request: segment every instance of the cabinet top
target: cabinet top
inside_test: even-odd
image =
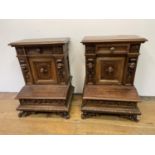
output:
[[[58,44],[65,44],[69,42],[69,38],[42,38],[38,39],[26,39],[10,43],[9,45],[12,46],[23,46],[38,45],[43,45]]]
[[[87,36],[83,38],[82,43],[95,43],[110,42],[139,42],[143,43],[143,42],[147,41],[147,39],[139,36],[133,35],[116,35],[114,36]]]

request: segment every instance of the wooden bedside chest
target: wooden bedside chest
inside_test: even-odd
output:
[[[71,84],[71,78],[69,66],[68,49],[69,38],[51,38],[47,39],[28,39],[15,42],[8,44],[16,48],[17,55],[26,85],[21,89],[16,98],[19,99],[20,104],[17,110],[22,111],[19,113],[19,117],[23,116],[27,116],[29,114],[33,112],[51,112],[62,115],[62,116],[69,119],[69,111],[71,103],[71,100],[74,88]]]
[[[147,39],[136,36],[127,36],[123,35],[121,36],[92,36],[84,37],[82,42],[85,46],[86,70],[86,75],[84,88],[83,93],[83,101],[81,109],[82,111],[82,118],[84,118],[95,115],[100,114],[111,114],[124,116],[137,121],[138,117],[137,116],[141,114],[137,106],[137,102],[140,101],[137,91],[133,84],[134,80],[137,63],[141,43],[144,43]]]

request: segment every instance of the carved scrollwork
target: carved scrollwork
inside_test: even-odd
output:
[[[138,105],[134,103],[136,102],[126,102],[116,101],[112,101],[98,100],[84,100],[83,103],[83,107],[86,105],[91,105],[89,106],[93,105],[97,105],[107,107],[119,107],[117,106],[124,108],[122,107],[126,108],[126,107],[130,108],[134,108]]]
[[[65,105],[65,100],[60,100],[46,99],[20,99],[20,104],[22,105],[26,104],[27,105],[56,105],[54,104],[61,105]]]
[[[19,58],[19,60],[22,71],[25,81],[26,84],[31,83],[31,75],[29,71],[28,65],[26,59],[27,58],[21,57],[23,58]]]
[[[90,112],[83,111],[81,115],[81,118],[84,119],[89,118],[95,116],[100,116],[104,115],[104,113]],[[127,115],[122,115],[124,114],[120,115],[120,114],[117,116],[128,119],[132,121],[138,122],[140,120],[140,116],[135,114]]]
[[[137,104],[135,102],[125,101],[127,102],[121,101],[123,102],[119,101],[113,101],[97,100],[83,100],[82,108],[82,112],[81,117],[83,119],[88,118],[94,116],[98,116],[106,114],[103,112],[96,111],[95,108],[91,111],[92,110],[88,110],[88,111],[83,109],[84,106],[89,106],[87,107],[95,106],[107,108],[113,108],[115,112],[115,109],[117,107],[119,107],[123,109],[123,108],[126,109],[126,108],[129,109],[134,110],[132,109],[137,109]],[[117,114],[115,113],[115,115],[116,115],[127,118],[131,120],[138,121],[138,115],[140,114],[131,114],[133,113],[125,114],[125,115],[118,112]]]
[[[133,83],[135,71],[136,68],[137,58],[129,58],[128,63],[127,75],[126,82],[127,84],[131,84],[132,86]]]
[[[56,60],[57,66],[58,75],[59,81],[60,83],[64,83],[65,81],[65,77],[64,64],[64,60],[62,59],[58,59]]]
[[[91,58],[89,58],[85,61],[88,61],[86,62],[87,74],[86,72],[87,76],[87,83],[89,84],[93,84],[95,81],[95,59]]]

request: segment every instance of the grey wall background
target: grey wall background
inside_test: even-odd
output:
[[[85,74],[85,69],[84,46],[80,42],[85,35],[134,35],[139,35],[146,38],[150,40],[141,46],[141,56],[140,54],[135,80],[135,85],[137,88],[140,95],[149,96],[155,96],[155,20],[27,20],[0,20],[0,92],[14,92],[19,91],[24,84],[24,82],[18,61],[16,57],[15,49],[8,46],[8,43],[14,41],[22,39],[38,38],[59,37],[69,37],[71,38],[69,55],[71,68],[71,73],[73,77],[73,84],[75,87],[75,92],[80,93],[82,92]]]

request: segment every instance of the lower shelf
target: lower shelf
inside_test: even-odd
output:
[[[31,111],[46,112],[53,112],[64,111],[68,111],[69,110],[68,107],[60,106],[46,105],[19,105],[17,109],[17,110],[22,111]]]
[[[71,106],[71,102],[74,90],[74,87],[70,85],[71,86],[65,87],[67,88],[63,90],[68,92],[64,93],[66,94],[63,98],[60,98],[60,95],[54,96],[51,93],[52,98],[50,98],[49,90],[48,93],[49,97],[46,98],[45,96],[46,96],[45,92],[44,92],[43,96],[44,94],[43,98],[39,97],[41,98],[30,96],[28,98],[20,97],[19,99],[20,103],[20,104],[17,108],[18,111],[27,112],[42,112],[61,113],[65,113],[69,114],[70,106]],[[51,91],[53,91],[55,92],[55,94],[59,94],[56,88],[54,91],[54,90],[55,86],[52,89],[52,86],[50,86]],[[37,90],[37,92],[43,92],[43,90]],[[33,86],[33,90],[35,87],[36,86]],[[24,93],[23,96],[25,95]],[[19,97],[19,95],[17,96]],[[38,89],[38,86],[37,87]]]
[[[109,106],[110,107],[106,106],[107,107],[103,106],[98,106],[100,107],[94,106],[84,106],[83,108],[82,106],[82,111],[91,112],[101,113],[110,114],[122,114],[127,115],[132,114],[141,115],[141,113],[139,109],[137,108],[139,107],[131,107],[133,108],[129,107],[125,107],[117,106],[113,107]]]

